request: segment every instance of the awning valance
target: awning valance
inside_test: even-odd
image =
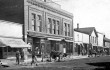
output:
[[[0,38],[0,47],[4,47],[9,46],[15,48],[20,48],[31,47],[31,46],[27,44],[21,39],[9,38]]]
[[[48,38],[48,40],[50,40],[61,41],[63,39],[55,38]]]

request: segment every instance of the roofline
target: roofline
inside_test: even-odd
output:
[[[97,31],[97,33],[105,35],[105,34]]]
[[[67,17],[73,19],[73,14],[64,10],[55,8],[45,4],[45,2],[37,1],[39,0],[27,0],[27,2],[33,5],[35,5],[48,10],[59,14]]]
[[[11,24],[24,25],[19,23],[8,21],[4,20],[0,20],[0,23],[5,22]]]

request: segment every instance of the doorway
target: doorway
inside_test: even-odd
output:
[[[4,48],[0,47],[0,59],[4,58],[3,57],[3,50],[2,49]]]

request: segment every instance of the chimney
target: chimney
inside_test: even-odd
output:
[[[104,36],[105,38],[105,35]]]
[[[79,29],[79,23],[77,23],[77,29]]]

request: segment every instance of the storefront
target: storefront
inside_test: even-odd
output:
[[[81,55],[82,53],[83,48],[82,44],[84,43],[81,42],[75,42],[76,44],[75,53],[76,51],[78,55]]]
[[[31,50],[30,52],[34,51],[34,50],[37,46],[39,50],[39,54],[37,55],[41,55],[42,51],[42,49],[43,49],[43,53],[46,55],[50,54],[50,53],[52,50],[59,51],[63,53],[73,53],[73,41],[64,41],[66,42],[62,41],[64,39],[60,38],[54,38],[40,37],[36,37],[28,36],[28,40],[27,38],[29,44],[30,43],[32,45]],[[44,48],[41,47],[43,46]]]
[[[19,51],[23,48],[24,49],[30,47],[30,46],[25,43],[22,39],[10,38],[2,38],[1,36],[0,41],[0,58],[4,58],[13,57],[14,56],[15,58],[15,54],[18,49]]]
[[[79,55],[87,55],[88,53],[89,48],[90,48],[88,43],[76,42],[75,52]]]

